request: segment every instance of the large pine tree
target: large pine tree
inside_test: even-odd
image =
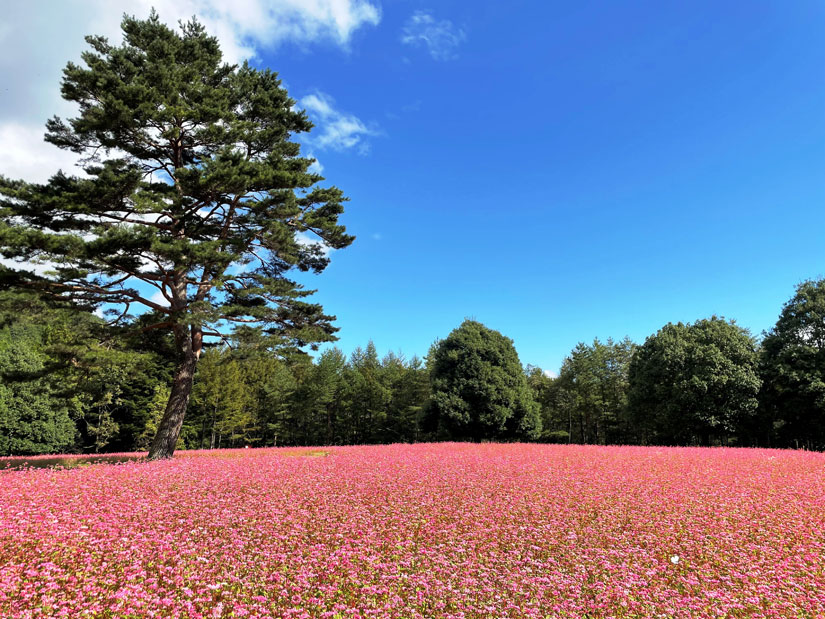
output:
[[[91,49],[83,54],[84,67],[69,63],[63,73],[62,96],[79,107],[78,116],[67,121],[55,117],[47,123],[46,141],[82,155],[86,174],[81,178],[58,172],[44,185],[0,177],[0,254],[20,261],[19,269],[0,268],[0,283],[5,287],[29,287],[89,305],[109,308],[114,323],[127,322],[137,305],[149,310],[156,319],[141,322],[143,329],[168,329],[174,334],[178,364],[166,408],[150,450],[150,458],[171,457],[186,413],[196,364],[206,342],[238,335],[266,338],[298,347],[334,339],[331,315],[304,299],[311,293],[286,276],[292,269],[320,272],[328,263],[325,247],[342,248],[353,242],[338,221],[345,198],[339,188],[312,188],[323,178],[309,170],[313,160],[302,157],[292,135],[312,129],[305,112],[297,110],[274,72],[224,63],[218,43],[194,20],[173,31],[153,13],[146,21],[127,16],[122,23],[124,42],[115,47],[102,37],[86,37]],[[39,260],[52,264],[53,271],[44,277],[26,265]]]

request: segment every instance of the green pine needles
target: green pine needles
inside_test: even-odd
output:
[[[0,284],[5,288],[28,287],[84,305],[108,307],[113,323],[128,322],[137,305],[149,310],[154,319],[141,321],[143,330],[168,329],[174,334],[178,363],[166,409],[149,452],[153,459],[172,456],[191,391],[194,368],[206,342],[240,337],[299,347],[334,340],[333,317],[305,299],[312,293],[287,277],[291,270],[321,272],[328,264],[327,248],[344,248],[354,240],[337,221],[345,198],[339,189],[314,187],[323,177],[308,171],[314,160],[300,156],[300,147],[290,138],[313,128],[304,111],[299,111],[272,71],[224,64],[218,42],[195,21],[181,25],[179,33],[163,24],[154,12],[147,20],[123,18],[124,44],[115,48],[102,37],[86,37],[91,49],[83,54],[84,67],[69,63],[63,73],[62,96],[80,107],[76,118],[49,120],[45,140],[83,156],[85,178],[58,173],[43,185],[0,177],[0,254],[21,261],[19,270],[0,267]],[[49,275],[39,275],[25,264],[40,261],[53,265]]]

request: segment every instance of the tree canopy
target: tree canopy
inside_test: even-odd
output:
[[[757,355],[755,341],[749,333],[734,323],[715,317],[690,324],[670,323],[648,338],[636,352],[629,366],[629,405],[644,443],[667,444],[710,444],[713,438],[725,439],[733,434],[755,414],[760,383],[757,371]]]
[[[545,435],[549,439],[571,441],[581,443],[612,443],[629,441],[630,424],[628,419],[627,398],[629,364],[636,346],[627,338],[618,342],[609,339],[605,343],[596,338],[592,344],[579,343],[563,362],[558,379],[547,385],[541,385],[540,398],[544,410],[543,421]],[[533,382],[541,384],[547,381],[534,375]]]
[[[176,31],[163,24],[154,12],[147,20],[124,17],[122,46],[114,46],[101,36],[86,37],[90,49],[81,55],[85,66],[69,63],[63,73],[62,96],[78,106],[78,116],[67,121],[55,117],[47,123],[46,141],[81,155],[86,175],[74,177],[58,171],[45,185],[0,177],[0,254],[20,261],[18,269],[0,269],[0,284],[6,287],[28,287],[91,307],[104,306],[113,325],[131,322],[136,305],[151,313],[139,328],[168,330],[174,337],[177,367],[150,457],[169,457],[177,442],[191,392],[194,369],[206,343],[236,337],[261,339],[265,346],[300,347],[334,339],[333,317],[305,299],[311,293],[286,275],[293,270],[321,272],[328,264],[327,248],[343,248],[354,240],[338,222],[345,197],[336,187],[314,187],[323,178],[309,170],[313,160],[302,157],[293,136],[313,127],[272,71],[224,64],[217,40],[193,19]],[[43,276],[31,263],[45,262],[52,273]]]
[[[764,382],[762,401],[763,409],[769,429],[773,430],[780,445],[825,448],[825,280],[802,282],[796,289],[794,296],[784,305],[775,326],[765,337],[762,344],[761,372]]]
[[[461,437],[477,440],[510,438],[535,439],[541,435],[541,420],[538,407],[512,340],[476,321],[466,319],[460,326],[434,345],[428,360],[432,388],[431,401],[432,413],[443,431],[456,438]]]

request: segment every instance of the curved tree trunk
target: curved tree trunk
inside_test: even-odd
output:
[[[171,458],[175,449],[187,408],[192,388],[196,361],[195,356],[190,356],[182,361],[176,369],[168,402],[162,419],[149,451],[149,459],[155,460]]]
[[[195,369],[202,347],[202,334],[200,329],[194,329],[190,337],[189,329],[182,325],[175,328],[175,337],[177,346],[181,354],[179,363],[176,369],[168,402],[154,439],[151,445],[148,456],[152,460],[168,459],[172,457],[178,440],[186,412],[193,384]]]

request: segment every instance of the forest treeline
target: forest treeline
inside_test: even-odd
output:
[[[819,449],[825,446],[825,280],[803,282],[783,308],[776,326],[758,340],[734,322],[714,317],[687,324],[668,324],[639,345],[627,339],[579,343],[565,359],[558,376],[550,376],[539,367],[522,366],[510,339],[469,319],[444,339],[436,342],[424,359],[392,353],[380,358],[372,341],[348,355],[331,347],[314,358],[294,348],[259,349],[242,341],[207,349],[199,362],[189,409],[177,447],[187,449],[283,445],[331,445],[449,440],[526,440],[564,443],[770,446]],[[169,334],[140,330],[140,319],[113,334],[95,314],[52,305],[27,293],[3,292],[0,297],[0,455],[64,452],[101,452],[147,450],[166,406],[175,359]]]

